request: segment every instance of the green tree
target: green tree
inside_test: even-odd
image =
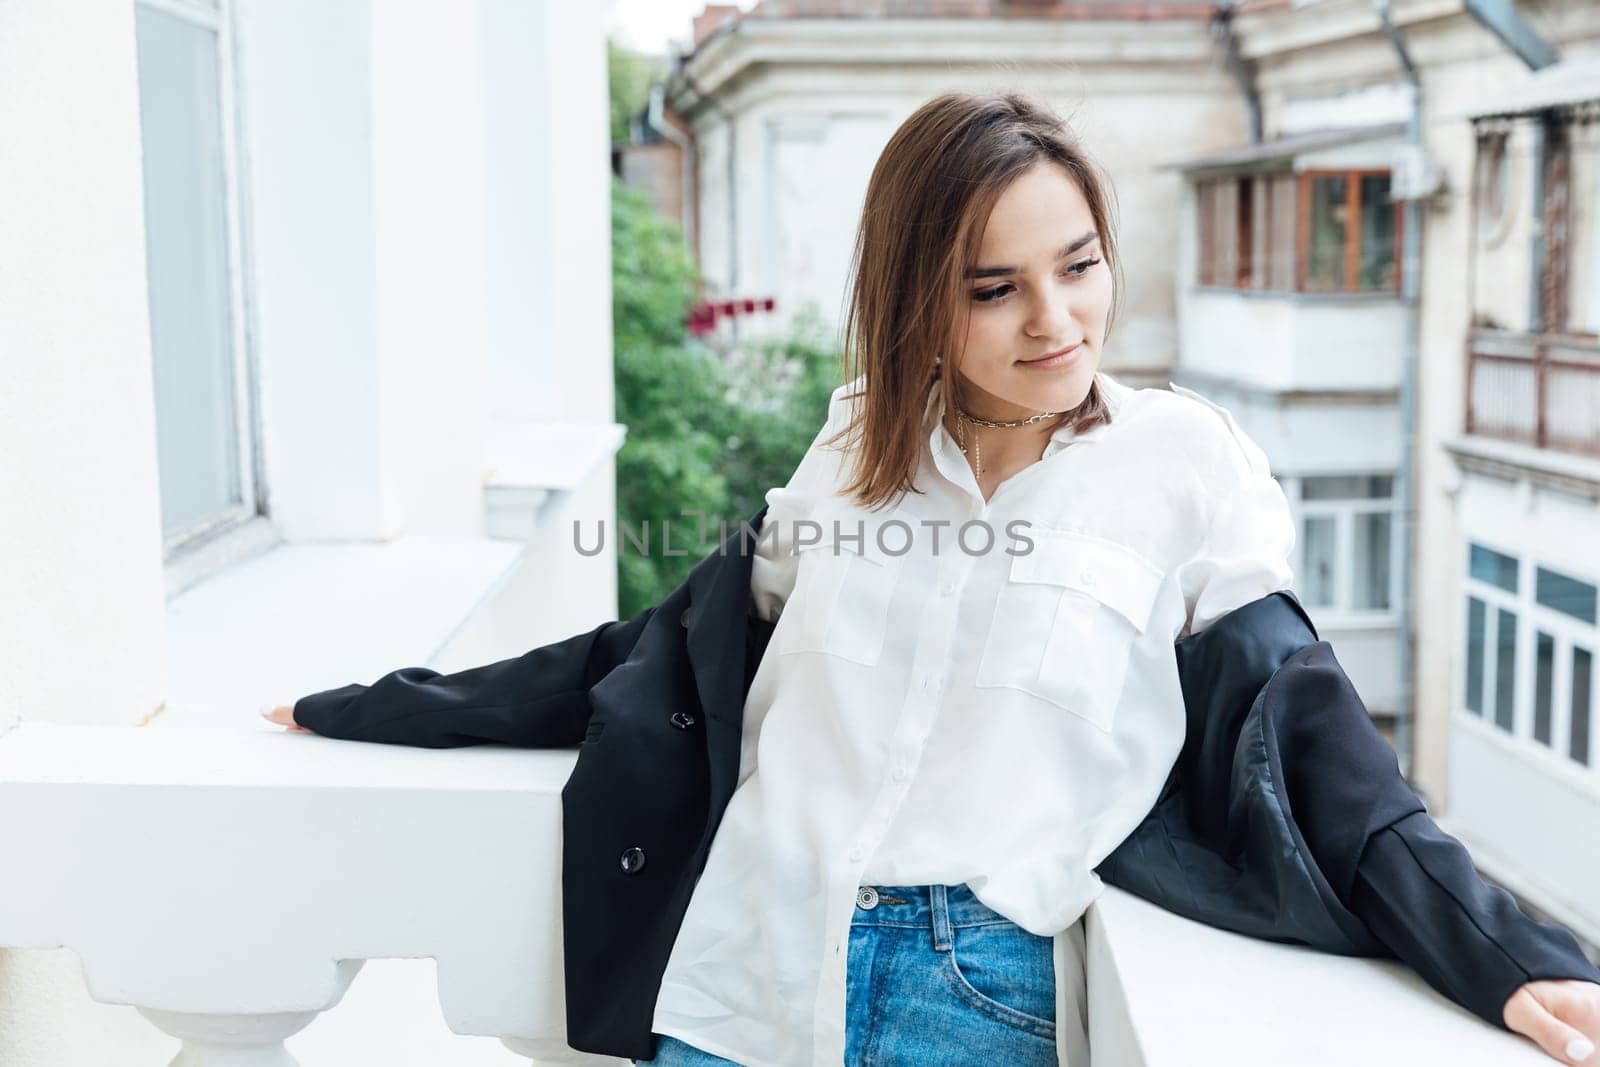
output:
[[[630,120],[643,109],[648,101],[650,86],[665,75],[660,62],[632,51],[613,40],[608,40],[608,69],[611,143],[616,144],[631,141]]]
[[[688,333],[685,322],[696,292],[696,269],[679,226],[657,215],[648,196],[612,181],[614,355],[617,419],[629,429],[617,461],[617,548],[619,563],[619,611],[624,618],[665,597],[722,539],[722,522],[729,533],[762,506],[767,489],[785,484],[825,420],[829,395],[841,380],[838,361],[814,312],[799,317],[793,337],[743,346],[725,359]]]

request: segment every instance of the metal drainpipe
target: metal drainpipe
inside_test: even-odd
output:
[[[1242,56],[1237,36],[1233,29],[1233,18],[1238,0],[1226,0],[1217,5],[1211,27],[1212,35],[1222,42],[1228,67],[1233,75],[1246,102],[1249,118],[1251,143],[1259,143],[1262,139],[1263,124],[1260,97],[1249,68]]]
[[[1415,495],[1413,471],[1416,453],[1413,443],[1416,423],[1416,368],[1420,345],[1420,316],[1419,297],[1422,230],[1420,202],[1410,198],[1403,203],[1403,261],[1401,265],[1402,296],[1406,322],[1399,409],[1401,421],[1401,453],[1397,473],[1396,495],[1400,503],[1400,539],[1397,629],[1399,696],[1396,709],[1395,744],[1403,773],[1409,777],[1416,757],[1416,733],[1414,723],[1414,638],[1411,605],[1413,581]],[[1413,91],[1405,138],[1415,152],[1422,147],[1423,93],[1420,76],[1390,15],[1390,0],[1373,0],[1382,31],[1394,49],[1405,78]]]
[[[685,69],[680,73],[686,85],[716,114],[724,121],[728,139],[727,162],[728,241],[728,294],[730,298],[738,291],[739,282],[737,186],[736,177],[736,128],[732,115],[713,98],[705,94]],[[732,339],[737,344],[739,337],[739,316],[731,316]]]
[[[669,123],[665,122],[663,117],[664,85],[658,83],[651,87],[646,118],[647,125],[662,137],[680,148],[681,213],[685,237],[698,251],[698,239],[695,217],[694,189],[695,147],[693,140]]]

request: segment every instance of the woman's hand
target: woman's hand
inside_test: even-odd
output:
[[[1503,1010],[1504,1021],[1510,1029],[1530,1038],[1550,1055],[1564,1063],[1592,1065],[1600,1064],[1594,1054],[1596,1044],[1600,1042],[1600,984],[1577,980],[1540,980],[1524,984],[1508,1000]]]
[[[286,726],[290,732],[299,732],[314,733],[307,728],[296,723],[293,718],[293,705],[283,705],[275,707],[265,706],[259,709],[261,715],[269,721],[277,724]]]

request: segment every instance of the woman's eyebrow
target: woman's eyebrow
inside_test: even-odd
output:
[[[987,266],[969,269],[963,277],[970,279],[1004,276],[1019,273],[1020,269],[1014,266]],[[1065,258],[1096,239],[1098,235],[1096,231],[1090,231],[1064,245],[1055,255],[1055,261]]]

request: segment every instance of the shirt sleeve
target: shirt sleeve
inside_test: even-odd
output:
[[[793,591],[796,582],[799,561],[793,550],[796,521],[810,517],[819,498],[834,491],[841,471],[841,453],[838,445],[825,449],[823,444],[848,423],[850,401],[846,399],[863,379],[834,390],[830,401],[828,417],[804,455],[790,479],[784,486],[770,489],[765,495],[768,508],[752,559],[751,584],[753,612],[764,621],[775,622]]]
[[[1226,409],[1183,387],[1172,385],[1173,391],[1199,401],[1219,416],[1227,433],[1213,471],[1206,478],[1210,485],[1208,518],[1201,548],[1178,568],[1178,581],[1186,605],[1186,623],[1180,638],[1202,630],[1227,613],[1275,591],[1290,589],[1293,583],[1292,556],[1297,533],[1284,491],[1272,474],[1265,452],[1244,432]]]

